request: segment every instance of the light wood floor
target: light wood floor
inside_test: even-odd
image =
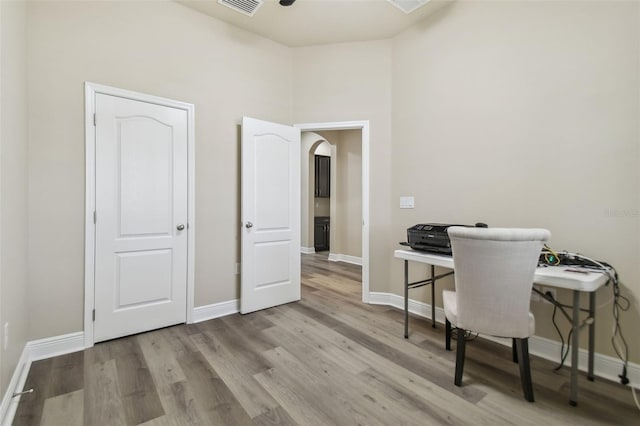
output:
[[[41,361],[32,364],[25,388],[33,387],[36,391],[23,397],[16,414],[14,425],[258,425],[467,425],[583,425],[640,424],[640,412],[635,409],[629,389],[600,379],[592,383],[581,377],[578,407],[568,406],[568,371],[553,372],[553,363],[532,358],[535,404],[523,400],[517,365],[511,362],[511,349],[479,339],[469,342],[462,388],[453,385],[455,353],[444,351],[444,326],[432,330],[430,322],[412,317],[409,340],[403,338],[402,311],[379,306],[361,304],[360,267],[328,261],[321,255],[303,255],[303,301],[244,315],[234,315],[192,325],[181,325],[99,344],[88,350]]]

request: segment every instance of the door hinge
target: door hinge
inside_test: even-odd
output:
[[[95,210],[94,209],[93,216],[93,220],[94,224],[96,224],[97,216],[97,214]]]
[[[98,125],[96,124],[97,122],[96,115],[94,112],[93,117],[93,124],[94,126]]]
[[[95,317],[96,313],[95,309],[93,309],[92,314],[92,319],[95,323]]]

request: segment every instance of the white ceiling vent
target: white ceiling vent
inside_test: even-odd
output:
[[[248,16],[253,16],[259,7],[263,4],[263,0],[218,0],[218,3]]]
[[[392,4],[407,14],[412,12],[429,2],[431,0],[387,0]]]

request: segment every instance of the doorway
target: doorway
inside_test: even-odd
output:
[[[362,276],[362,299],[363,303],[369,303],[369,203],[370,196],[369,191],[370,186],[369,179],[369,151],[369,121],[350,121],[346,122],[312,123],[294,125],[304,132],[316,132],[320,133],[345,130],[359,130],[360,138],[361,162],[361,218],[357,218],[357,222],[354,226],[361,227],[361,254]],[[302,172],[302,229],[308,229],[312,225],[309,212],[312,205],[313,193],[309,179],[309,173]],[[311,244],[302,244],[301,253],[313,253],[310,249]],[[335,227],[330,227],[330,242],[335,233]],[[334,168],[332,167],[332,179],[335,183]],[[335,260],[352,260],[350,259],[340,258]]]

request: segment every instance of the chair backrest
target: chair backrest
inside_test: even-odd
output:
[[[496,336],[522,338],[529,337],[529,315],[530,297],[535,271],[541,250],[545,242],[550,236],[550,231],[542,229],[451,227],[447,229],[451,242],[455,272],[456,299],[457,305],[457,326],[466,330]]]

